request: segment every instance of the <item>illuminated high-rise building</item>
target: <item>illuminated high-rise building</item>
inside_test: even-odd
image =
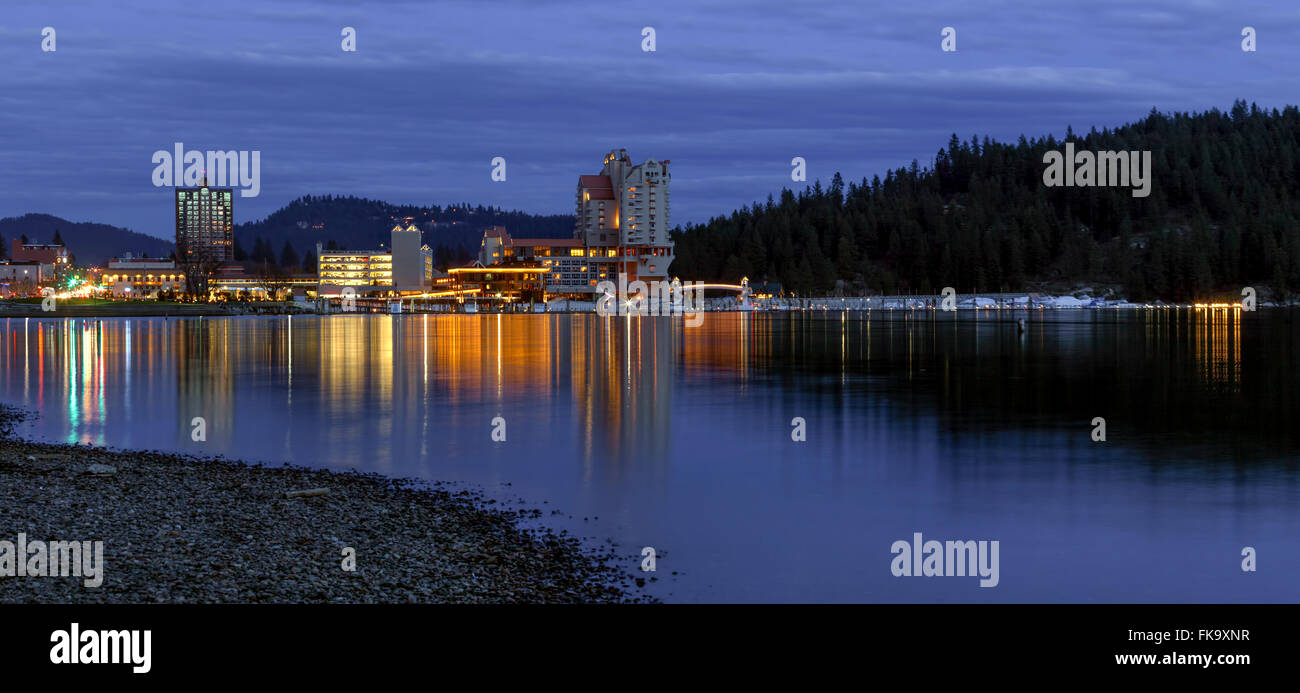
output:
[[[184,265],[210,262],[219,264],[233,261],[233,235],[232,188],[209,188],[205,175],[197,188],[176,188],[176,249],[178,261]]]
[[[629,280],[666,280],[669,266],[673,260],[673,243],[670,239],[669,161],[648,160],[641,164],[632,165],[625,148],[606,154],[600,174],[579,176],[576,201],[577,217],[575,236],[586,248],[592,274],[588,283],[593,288],[600,279],[616,280],[619,273],[625,273]]]

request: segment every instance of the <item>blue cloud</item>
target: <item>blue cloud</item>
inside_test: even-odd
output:
[[[543,213],[571,212],[575,175],[594,172],[607,149],[626,146],[634,157],[674,161],[674,221],[699,221],[763,198],[788,185],[790,157],[806,157],[811,179],[840,172],[853,181],[931,157],[954,133],[1007,139],[1114,125],[1140,118],[1148,111],[1223,108],[1239,97],[1270,107],[1294,102],[1291,69],[1296,62],[1300,11],[1264,2],[1095,2],[1048,6],[1032,1],[875,6],[866,3],[757,1],[711,3],[605,4],[599,13],[583,2],[286,2],[273,8],[242,0],[215,6],[138,1],[11,7],[0,25],[0,216],[37,212],[122,225],[161,237],[171,235],[171,195],[150,185],[151,154],[178,141],[193,149],[261,150],[262,195],[236,201],[238,221],[256,219],[305,193],[350,193],[399,202],[477,202]],[[508,182],[492,183],[488,164],[494,155],[508,158]],[[1239,47],[1241,26],[1259,31],[1259,52],[1243,53]],[[939,51],[940,28],[958,28],[958,52]],[[640,51],[642,26],[656,27],[658,52]],[[358,29],[358,52],[339,49],[344,25]],[[40,29],[57,29],[58,51],[40,51]]]

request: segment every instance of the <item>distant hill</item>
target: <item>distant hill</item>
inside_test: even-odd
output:
[[[303,257],[319,243],[327,247],[332,242],[339,248],[357,250],[375,249],[388,246],[390,229],[398,223],[414,223],[423,230],[423,242],[435,250],[444,261],[459,261],[476,254],[485,228],[496,225],[505,226],[512,235],[522,237],[565,238],[572,236],[575,220],[573,215],[538,216],[516,211],[506,211],[493,207],[461,205],[443,206],[401,205],[350,196],[325,195],[300,197],[262,220],[238,225],[234,233],[239,252],[250,256],[258,247],[269,248],[278,260],[287,241],[298,256]]]
[[[399,205],[356,197],[327,195],[300,197],[262,220],[236,225],[235,233],[237,251],[246,262],[257,250],[279,264],[285,243],[290,243],[300,261],[319,243],[344,249],[365,250],[388,247],[390,230],[397,222],[417,224],[423,230],[423,241],[435,250],[439,265],[466,262],[477,253],[484,228],[504,225],[515,237],[569,238],[572,234],[576,217],[569,215],[541,216],[489,207],[464,205],[446,206]],[[0,237],[5,245],[0,255],[7,256],[9,240],[25,234],[31,242],[51,242],[57,229],[78,264],[105,265],[109,259],[130,252],[137,256],[171,256],[173,243],[126,229],[103,224],[68,221],[45,213],[0,219]]]
[[[92,222],[72,222],[52,215],[32,213],[21,216],[0,219],[0,236],[3,240],[1,255],[8,257],[11,240],[26,235],[31,243],[51,243],[56,229],[78,264],[104,265],[112,258],[129,251],[137,256],[170,256],[173,250],[173,243],[123,228]]]

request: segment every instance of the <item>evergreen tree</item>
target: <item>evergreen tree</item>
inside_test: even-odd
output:
[[[1151,112],[1143,121],[1113,129],[1067,130],[1065,139],[1020,137],[1013,145],[973,136],[964,142],[954,134],[926,167],[916,163],[846,186],[838,172],[825,189],[819,180],[799,191],[786,189],[762,203],[671,232],[677,247],[672,274],[693,279],[734,281],[736,272],[768,272],[769,279],[806,294],[830,290],[838,281],[862,278],[864,290],[921,292],[948,285],[963,291],[1023,290],[1043,281],[1119,283],[1135,299],[1190,300],[1235,287],[1271,284],[1279,290],[1300,290],[1300,154],[1300,109],[1265,110],[1238,100],[1227,114],[1216,109],[1196,114]],[[1151,152],[1150,195],[1138,198],[1129,187],[1044,187],[1044,153],[1062,148],[1068,139],[1080,151]]]
[[[299,258],[291,243],[287,239],[280,253],[279,265],[283,268],[291,272],[297,269],[299,264]]]

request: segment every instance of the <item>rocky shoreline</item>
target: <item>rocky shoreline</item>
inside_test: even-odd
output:
[[[22,412],[0,406],[0,542],[17,543],[20,532],[30,541],[103,541],[103,580],[99,587],[86,587],[81,577],[0,576],[0,602],[117,603],[594,603],[652,601],[636,593],[630,569],[615,568],[613,551],[595,552],[565,533],[524,528],[523,521],[541,516],[538,510],[509,510],[473,492],[362,473],[265,466],[147,451],[128,451],[22,441],[11,434]],[[285,496],[305,489],[329,489],[321,495]],[[355,570],[345,570],[349,548],[355,551]]]

